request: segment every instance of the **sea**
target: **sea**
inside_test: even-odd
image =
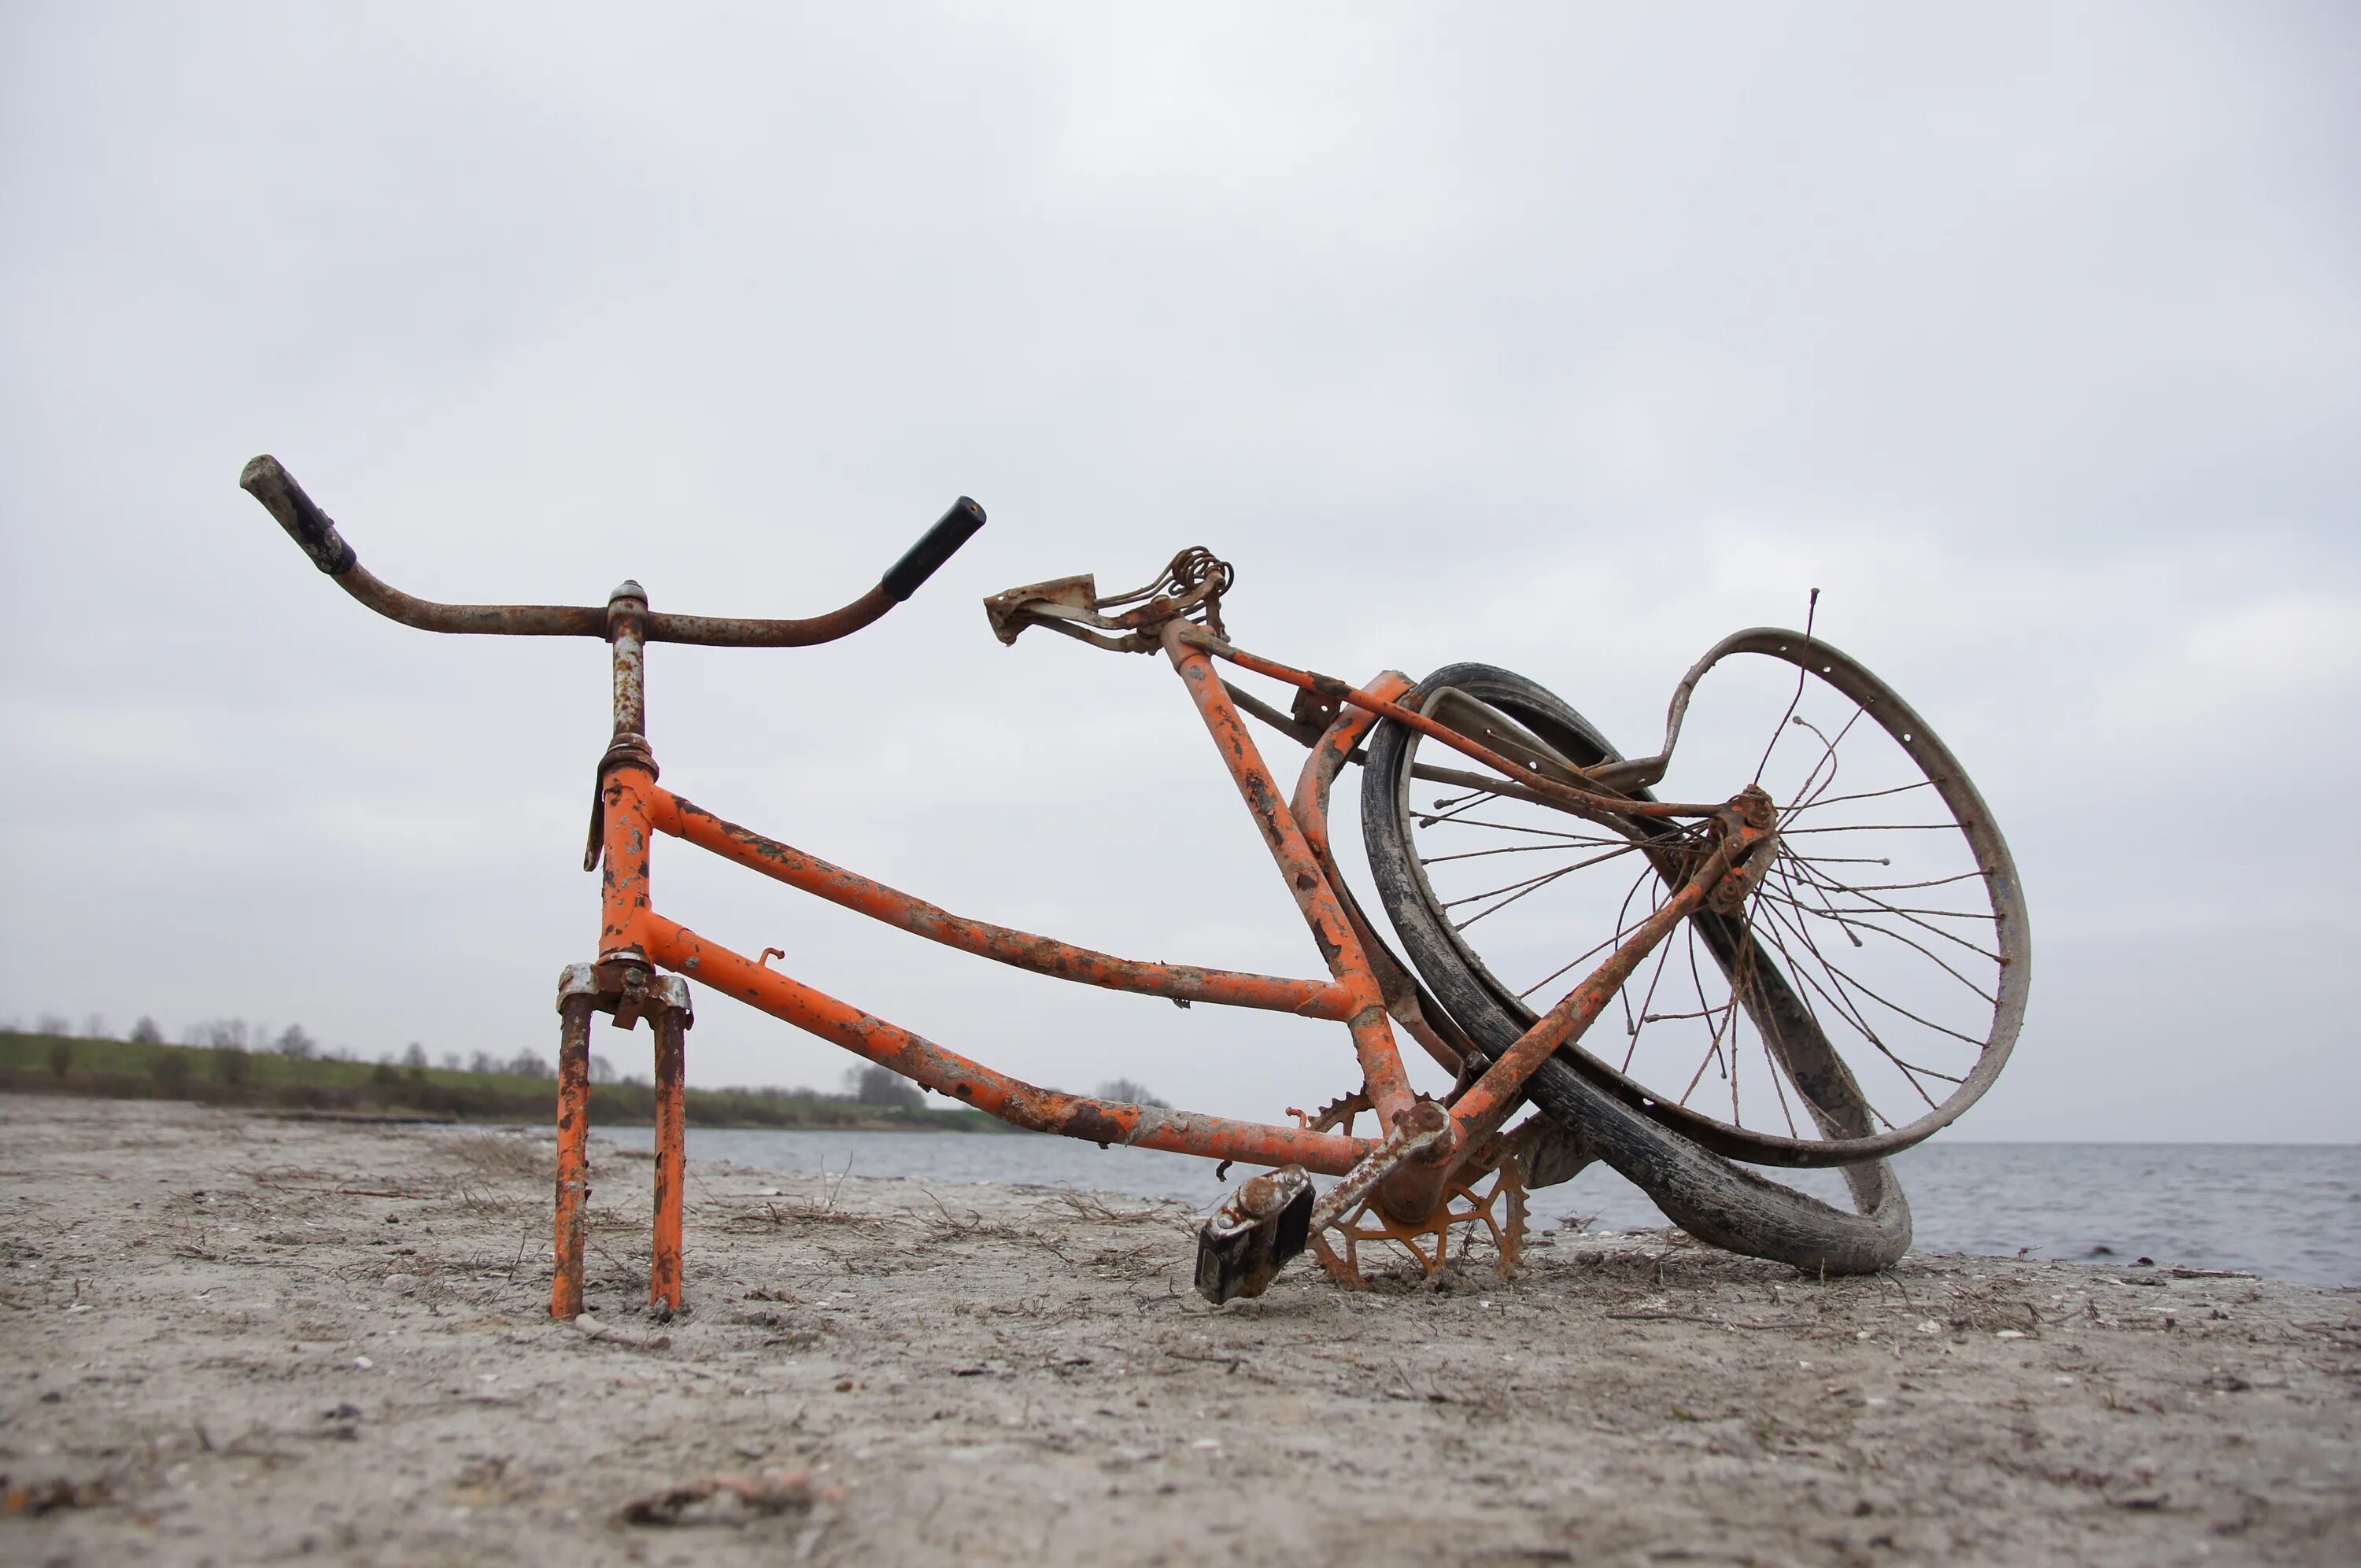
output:
[[[2361,1145],[1975,1143],[1938,1140],[1902,1154],[1894,1163],[1914,1210],[1916,1251],[2224,1269],[2331,1287],[2361,1287]],[[1224,1190],[1213,1164],[1193,1157],[1029,1135],[690,1128],[689,1155],[773,1171],[907,1179],[941,1193],[961,1185],[1034,1185],[1178,1200],[1209,1212]],[[1600,1164],[1566,1183],[1532,1193],[1532,1223],[1609,1232],[1645,1232],[1667,1224],[1643,1192]],[[1832,1171],[1771,1173],[1841,1205],[1842,1178]],[[623,1146],[650,1147],[650,1128],[597,1128]],[[1230,1184],[1250,1173],[1234,1168]]]

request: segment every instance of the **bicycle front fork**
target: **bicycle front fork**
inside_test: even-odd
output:
[[[594,1014],[605,1011],[626,1029],[645,1016],[654,1034],[654,1214],[650,1280],[650,1306],[660,1317],[670,1318],[685,1307],[682,1271],[685,1151],[684,1061],[686,1033],[694,1022],[687,984],[681,978],[657,975],[646,963],[625,959],[568,966],[561,974],[557,996],[561,1022],[552,1317],[570,1321],[583,1310],[583,1266],[587,1233],[589,1039]]]

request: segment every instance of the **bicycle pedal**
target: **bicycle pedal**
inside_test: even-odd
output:
[[[1312,1180],[1302,1168],[1290,1165],[1247,1180],[1225,1199],[1200,1232],[1194,1288],[1213,1304],[1260,1295],[1287,1262],[1302,1252],[1308,1244],[1314,1195]]]

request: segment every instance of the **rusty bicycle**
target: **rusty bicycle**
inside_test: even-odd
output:
[[[631,581],[599,606],[446,605],[406,595],[364,569],[337,528],[272,457],[257,457],[240,479],[317,566],[366,607],[431,632],[598,638],[610,645],[614,724],[598,762],[585,867],[602,875],[597,954],[561,971],[553,1316],[582,1310],[590,1028],[595,1014],[652,1026],[656,1112],[651,1308],[683,1310],[684,1059],[696,986],[728,995],[1019,1128],[1163,1149],[1257,1168],[1224,1198],[1200,1233],[1196,1285],[1213,1301],[1256,1294],[1306,1249],[1344,1282],[1360,1281],[1363,1247],[1396,1248],[1433,1271],[1482,1237],[1505,1272],[1517,1262],[1527,1192],[1602,1160],[1639,1184],[1676,1224],[1708,1243],[1827,1273],[1877,1270],[1908,1249],[1910,1210],[1887,1160],[1949,1124],[1992,1086],[2016,1040],[2029,981],[2029,932],[2015,864],[1984,802],[1924,719],[1859,663],[1806,632],[1752,630],[1719,642],[1676,685],[1659,751],[1628,759],[1571,706],[1522,675],[1479,663],[1353,684],[1251,652],[1230,639],[1222,613],[1235,569],[1204,549],[1182,550],[1147,587],[1103,595],[1090,575],[1024,586],[987,599],[988,624],[1003,644],[1037,627],[1109,651],[1159,655],[1177,672],[1306,925],[1327,974],[1301,979],[1127,959],[954,914],[718,816],[662,786],[646,732],[645,650],[659,641],[748,648],[810,646],[852,634],[906,600],[985,522],[963,497],[868,592],[830,614],[794,620],[659,613]],[[659,914],[651,893],[653,844],[666,836],[925,939],[1057,979],[1163,998],[1284,1012],[1344,1026],[1355,1055],[1354,1079],[1330,1105],[1263,1124],[1068,1094],[1022,1081],[816,989]],[[1328,826],[1334,784],[1356,764],[1366,854],[1398,955],[1341,875]],[[1763,1174],[1761,1168],[1840,1167],[1853,1204],[1842,1210]],[[1307,748],[1293,789],[1284,794],[1246,723],[1248,716]],[[1416,1091],[1403,1062],[1405,1038],[1451,1076],[1440,1097]],[[1284,707],[1223,675],[1267,681]]]

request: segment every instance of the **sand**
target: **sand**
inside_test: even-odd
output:
[[[244,1563],[297,1559],[394,1563],[1550,1562],[1826,1563],[2361,1562],[2357,1293],[2175,1270],[1916,1255],[1886,1277],[1824,1282],[1658,1236],[1541,1235],[1512,1282],[1484,1266],[1346,1290],[1300,1262],[1262,1299],[1211,1310],[1187,1289],[1195,1219],[1180,1206],[1034,1189],[794,1177],[700,1161],[689,1182],[689,1313],[665,1325],[644,1314],[648,1163],[597,1146],[589,1296],[596,1333],[547,1320],[549,1141],[528,1135],[288,1120],[179,1105],[0,1098],[0,1563]]]

